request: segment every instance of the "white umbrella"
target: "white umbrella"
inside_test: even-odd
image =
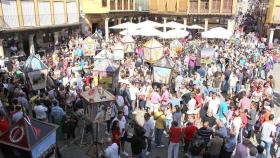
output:
[[[213,28],[208,31],[203,32],[201,33],[203,38],[209,38],[224,39],[229,39],[231,37],[232,33],[232,32],[227,30],[227,29],[220,27],[216,27],[218,28]]]
[[[125,22],[125,23],[120,24],[110,27],[110,29],[123,29],[134,28],[138,25],[137,24],[129,22]]]
[[[202,26],[196,25],[190,25],[192,26],[187,26],[188,29],[199,29],[203,30],[204,28]]]
[[[137,35],[144,36],[149,36],[147,37],[156,36],[160,36],[158,37],[162,36],[163,32],[160,31],[152,27],[146,27],[148,26],[144,27],[143,28],[138,30],[137,33],[138,31]]]
[[[123,36],[129,35],[133,36],[138,34],[138,30],[130,28],[127,29],[120,32],[118,33],[121,35],[125,35]]]
[[[189,32],[184,30],[178,29],[173,29],[175,30],[171,30],[164,33],[159,37],[166,39],[174,39],[183,38],[189,35]]]
[[[137,26],[137,28],[143,28],[148,26],[149,27],[155,27],[153,28],[163,27],[163,25],[157,22],[152,21],[148,20],[146,20],[146,21],[138,23]]]
[[[167,23],[163,26],[170,28],[186,28],[187,26],[183,24],[173,21]]]

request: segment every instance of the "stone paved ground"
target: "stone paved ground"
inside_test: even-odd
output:
[[[86,153],[89,147],[90,146],[86,146],[80,147],[79,144],[79,139],[78,141],[68,146],[65,146],[65,143],[63,142],[58,143],[60,144],[62,152],[64,158],[92,158],[96,156],[88,156]],[[274,109],[276,117],[279,117],[280,115],[280,71],[280,64],[276,64],[273,71],[271,73],[275,78],[276,84],[274,100],[275,98],[275,107]],[[163,148],[152,148],[152,153],[146,158],[154,158],[158,156],[161,158],[166,158],[167,156],[167,139],[163,137],[163,141],[166,146]],[[126,143],[126,148],[129,153],[130,146],[130,144],[128,143]],[[184,156],[182,155],[178,156],[181,158]],[[180,150],[181,152],[182,150],[182,146]]]

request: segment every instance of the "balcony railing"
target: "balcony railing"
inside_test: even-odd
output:
[[[45,26],[51,26],[53,25],[52,22],[51,14],[40,14],[39,17],[39,25],[36,25],[35,15],[29,15],[31,16],[25,15],[22,17],[23,21],[23,26],[20,26],[19,23],[19,19],[18,15],[8,15],[0,16],[0,27],[2,30],[5,29],[22,28],[26,27]],[[68,13],[67,15],[67,19],[65,19],[65,15],[63,14],[60,15],[56,14],[54,16],[56,20],[54,25],[68,24],[75,23],[79,22],[79,14],[73,13]],[[68,22],[66,23],[65,21],[67,20]],[[58,21],[58,20],[62,20],[63,21]],[[61,18],[58,18],[59,17]]]

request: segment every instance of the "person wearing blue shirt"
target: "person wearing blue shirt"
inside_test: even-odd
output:
[[[220,105],[218,112],[219,118],[224,124],[228,121],[227,120],[226,116],[229,110],[228,107],[230,103],[230,99],[226,97],[225,100],[226,101],[223,101]]]
[[[76,50],[76,56],[78,57],[82,57],[83,55],[83,51],[80,45]]]

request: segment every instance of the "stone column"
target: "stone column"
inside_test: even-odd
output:
[[[121,24],[122,22],[122,18],[118,18],[118,24]]]
[[[129,20],[132,24],[133,21],[133,17],[130,17]]]
[[[143,17],[138,17],[138,23],[142,22],[141,21],[141,18]]]
[[[163,27],[164,32],[166,32],[166,28],[167,18],[165,17],[163,17],[164,23],[164,29]]]
[[[269,41],[269,46],[272,47],[273,47],[273,43],[274,33],[275,29],[271,28],[270,30]]]
[[[204,31],[207,31],[208,29],[208,19],[206,17],[205,20]]]
[[[54,43],[55,45],[59,44],[59,32],[54,32]]]
[[[35,54],[34,39],[34,34],[29,34],[29,38],[28,36],[29,42],[29,47],[30,55],[33,54]]]
[[[228,19],[227,30],[233,33],[234,31],[234,26],[235,24],[233,19]]]
[[[183,18],[183,23],[184,25],[187,26],[187,18]],[[186,27],[185,27],[184,29],[186,32]]]
[[[0,39],[0,59],[2,59],[6,56],[4,56],[3,41],[4,39]]]
[[[105,39],[107,43],[109,40],[109,18],[106,18],[105,21]]]

